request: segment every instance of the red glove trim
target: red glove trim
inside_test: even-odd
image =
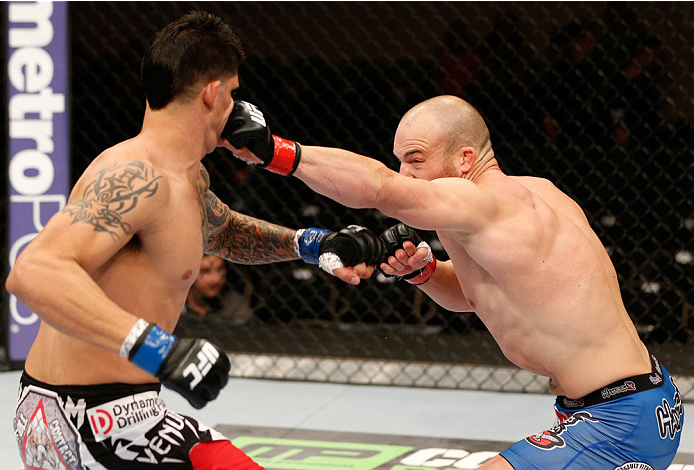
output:
[[[421,285],[427,282],[432,276],[436,268],[436,259],[434,256],[433,258],[422,271],[419,275],[406,281],[414,285]]]
[[[274,152],[272,160],[265,168],[270,171],[286,176],[290,175],[295,171],[300,159],[300,146],[295,142],[273,135],[274,147]]]

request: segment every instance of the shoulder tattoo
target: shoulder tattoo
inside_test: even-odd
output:
[[[82,223],[92,225],[95,231],[107,233],[114,239],[130,235],[131,225],[123,220],[123,215],[135,209],[140,199],[152,197],[158,190],[161,176],[157,175],[152,168],[139,161],[134,161],[129,163],[117,164],[110,168],[99,171],[93,181],[88,184],[81,197],[65,206],[61,212],[73,218],[71,224]]]

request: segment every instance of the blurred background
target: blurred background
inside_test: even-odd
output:
[[[72,2],[68,4],[71,185],[93,158],[106,148],[139,133],[145,102],[138,80],[140,60],[155,32],[190,9],[203,9],[226,18],[241,38],[249,58],[240,71],[242,88],[238,97],[256,103],[264,112],[273,133],[307,144],[342,147],[374,158],[397,170],[392,151],[393,136],[401,115],[416,103],[440,94],[458,95],[476,105],[488,124],[499,163],[506,173],[535,175],[549,179],[581,205],[616,266],[625,304],[645,343],[676,376],[694,377],[693,333],[694,327],[694,155],[694,5],[690,2],[520,2]],[[453,313],[440,308],[413,286],[378,275],[354,288],[303,262],[253,267],[205,259],[176,333],[202,335],[215,340],[234,356],[233,375],[248,377],[511,391],[545,392],[546,381],[515,368],[504,356],[474,313]],[[220,148],[203,161],[210,173],[213,191],[234,210],[293,228],[312,226],[336,229],[355,222],[380,232],[397,222],[375,210],[350,210],[312,192],[297,179],[285,178],[245,165]],[[3,178],[0,232],[7,238],[7,181]],[[684,399],[694,400],[693,381],[678,381]],[[423,233],[440,259],[447,259],[433,233]],[[1,339],[5,347],[10,330],[5,319]],[[7,319],[8,299],[3,289],[2,313]],[[7,122],[0,142],[7,149]],[[5,357],[5,368],[19,366]]]

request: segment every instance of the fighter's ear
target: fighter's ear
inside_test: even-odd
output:
[[[218,94],[220,90],[221,84],[221,80],[212,80],[207,83],[203,89],[202,94],[203,101],[208,108],[213,108]]]
[[[461,157],[461,169],[463,173],[469,172],[473,167],[476,161],[477,156],[477,152],[474,147],[466,146],[459,149],[459,153]]]

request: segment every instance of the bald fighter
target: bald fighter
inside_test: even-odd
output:
[[[228,380],[230,365],[226,352],[205,339],[179,338],[172,334],[189,291],[198,273],[203,252],[238,263],[257,264],[303,259],[355,285],[381,262],[383,248],[377,235],[356,225],[337,232],[314,228],[294,230],[233,212],[210,191],[209,175],[200,161],[216,148],[234,104],[232,93],[239,85],[238,68],[245,56],[239,39],[224,20],[204,12],[191,12],[160,30],[143,59],[141,77],[147,103],[140,134],[110,148],[97,156],[75,184],[65,207],[53,217],[16,260],[5,287],[42,318],[40,329],[26,360],[13,424],[23,463],[33,469],[57,452],[61,463],[49,468],[87,469],[182,469],[247,470],[261,468],[217,431],[167,408],[159,398],[161,383],[184,396],[196,409],[215,399]]]
[[[440,96],[416,105],[403,116],[394,138],[394,152],[400,163],[399,175],[376,160],[338,149],[298,145],[301,155],[282,152],[267,144],[269,131],[264,126],[250,125],[244,103],[237,103],[224,134],[237,157],[269,167],[297,167],[293,174],[317,192],[352,208],[375,208],[403,222],[382,234],[390,256],[380,269],[416,285],[440,305],[454,312],[474,311],[482,319],[508,359],[520,367],[549,378],[549,388],[556,396],[556,425],[516,443],[480,467],[486,470],[514,469],[620,469],[625,468],[666,469],[676,454],[684,418],[681,397],[671,377],[641,342],[622,301],[615,268],[579,206],[547,180],[528,176],[507,176],[499,167],[485,122],[474,106],[454,96]],[[422,243],[414,228],[435,231],[451,259],[445,262],[435,261],[427,244]]]

